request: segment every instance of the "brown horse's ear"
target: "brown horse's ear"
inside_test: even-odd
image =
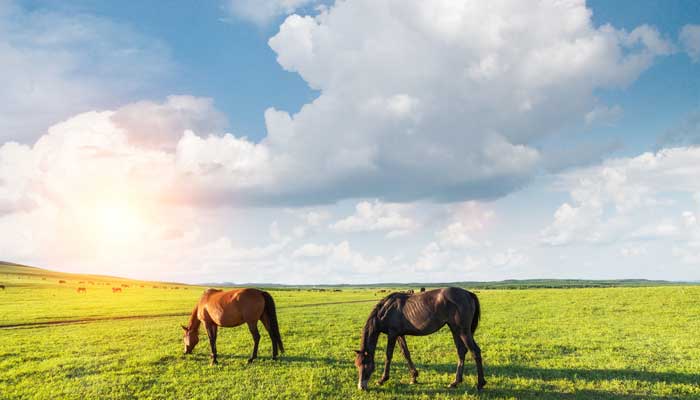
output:
[[[182,325],[181,326],[184,331],[188,331],[188,328],[186,326]]]

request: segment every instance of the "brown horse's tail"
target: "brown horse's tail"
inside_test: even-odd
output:
[[[268,318],[270,327],[269,332],[271,339],[278,345],[279,351],[283,353],[284,349],[279,329],[279,326],[276,313],[276,309],[274,301],[272,297],[268,292],[262,291],[265,302],[264,310]]]
[[[475,310],[473,318],[472,317],[471,330],[472,334],[475,333],[476,329],[477,329],[480,318],[481,311],[480,308],[480,303],[477,296],[473,293],[469,291],[468,292],[474,301],[475,305]]]

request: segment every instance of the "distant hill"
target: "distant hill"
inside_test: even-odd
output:
[[[310,288],[407,288],[416,289],[420,287],[432,288],[437,287],[454,286],[478,289],[523,289],[546,288],[588,288],[621,287],[659,286],[688,285],[698,285],[700,282],[685,282],[658,280],[636,279],[604,280],[558,279],[528,279],[524,280],[482,281],[469,281],[434,283],[376,283],[359,285],[355,284],[313,285],[292,285],[265,283],[236,283],[230,282],[202,283],[197,286],[223,287],[237,287],[252,286],[277,289]]]
[[[379,283],[359,285],[355,284],[344,284],[292,285],[268,283],[249,283],[215,282],[196,284],[192,286],[219,287],[254,287],[275,289],[280,290],[302,288],[379,288],[416,289],[422,287],[432,288],[436,287],[455,286],[476,289],[524,289],[547,288],[593,288],[616,287],[666,286],[681,285],[700,285],[700,282],[686,282],[659,280],[635,279],[605,280],[559,279],[526,279],[524,280],[481,281],[467,281],[436,283]],[[104,275],[64,273],[10,262],[0,261],[0,279],[3,274],[9,275],[28,276],[57,279],[84,280],[144,283],[152,283],[152,281],[145,281]],[[182,283],[172,282],[161,282],[169,284],[183,285]]]
[[[92,274],[83,274],[60,272],[47,269],[30,266],[4,261],[0,261],[0,280],[5,276],[11,275],[19,278],[23,277],[30,278],[54,279],[86,281],[88,280],[96,282],[112,282],[140,284],[163,283],[163,284],[184,285],[186,284],[174,282],[158,282],[125,278],[106,275]]]

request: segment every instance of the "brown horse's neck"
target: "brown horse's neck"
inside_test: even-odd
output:
[[[375,353],[378,339],[380,331],[377,328],[377,317],[373,315],[370,315],[363,329],[362,336],[362,342],[360,351],[366,352],[373,357]]]
[[[191,330],[198,331],[201,322],[200,321],[197,314],[198,314],[198,306],[195,306],[190,317],[188,325],[188,330]]]

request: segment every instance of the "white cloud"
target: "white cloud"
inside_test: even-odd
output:
[[[0,80],[0,144],[10,139],[28,144],[39,137],[49,125],[79,112],[105,107],[112,107],[151,88],[169,74],[172,68],[166,47],[159,41],[140,35],[128,26],[98,17],[82,14],[64,14],[37,9],[30,11],[12,1],[3,1],[0,5],[0,59],[2,63]]]
[[[350,245],[347,241],[343,241],[337,244],[327,244],[323,245],[312,243],[307,243],[300,247],[292,253],[292,257],[296,259],[301,259],[303,264],[311,268],[320,268],[328,270],[343,270],[347,272],[359,274],[367,274],[379,272],[386,265],[386,261],[382,256],[369,257],[351,249]]]
[[[278,17],[288,15],[300,8],[316,2],[318,0],[225,0],[223,6],[226,12],[235,17],[247,20],[261,26],[265,26]]]
[[[641,256],[646,254],[647,252],[645,248],[640,246],[625,246],[620,249],[620,254],[624,257],[636,257]]]
[[[600,124],[611,125],[622,116],[623,112],[622,108],[618,104],[611,107],[603,105],[599,105],[590,111],[585,115],[585,123],[588,125],[592,125],[598,123]]]
[[[679,37],[681,44],[688,55],[694,63],[700,62],[700,25],[689,25],[691,24],[683,26],[681,30]]]
[[[330,228],[338,232],[358,232],[387,231],[387,237],[391,238],[401,236],[409,233],[418,227],[418,223],[412,219],[401,214],[408,210],[408,206],[399,204],[383,203],[375,199],[373,202],[363,201],[357,204],[355,214],[331,224]]]
[[[636,157],[612,159],[597,166],[577,170],[561,175],[559,185],[570,193],[571,201],[561,205],[555,213],[553,222],[542,231],[541,241],[549,245],[563,245],[575,243],[609,243],[618,241],[676,237],[684,233],[678,227],[691,223],[691,214],[670,217],[654,210],[669,208],[673,203],[671,196],[683,196],[690,200],[700,189],[700,184],[696,178],[700,165],[700,147],[681,147],[661,150],[655,153],[645,153]]]
[[[495,254],[490,258],[490,262],[492,266],[497,268],[514,267],[522,266],[524,264],[528,261],[528,257],[520,251],[516,249],[512,248],[507,248],[505,251]]]
[[[196,132],[200,135],[219,134],[224,133],[227,126],[227,118],[215,108],[212,99],[182,95],[180,96],[168,96],[163,103],[159,103],[151,101],[141,101],[129,104],[117,110],[112,117],[116,125],[125,130],[131,143],[137,146],[166,150],[172,152],[185,131],[188,130]]]
[[[607,25],[596,29],[591,22],[590,12],[582,1],[548,2],[524,5],[517,2],[490,4],[476,2],[370,1],[339,2],[313,17],[289,16],[269,43],[283,68],[296,72],[321,95],[294,115],[274,109],[266,111],[267,137],[261,144],[270,149],[269,173],[275,176],[275,189],[289,201],[322,202],[354,197],[377,197],[394,202],[427,198],[445,201],[499,197],[523,185],[536,173],[543,155],[530,144],[572,122],[581,121],[596,103],[595,90],[628,85],[653,63],[654,57],[671,53],[673,47],[652,28],[643,25],[627,33]]]
[[[162,104],[143,102],[124,107],[113,116],[119,128],[128,131],[130,144],[140,149],[161,149],[163,157],[175,156],[177,185],[191,190],[170,193],[174,202],[220,205],[303,205],[327,203],[349,198],[381,198],[388,202],[405,202],[421,199],[451,201],[497,198],[525,185],[541,167],[543,156],[532,143],[574,121],[581,121],[597,102],[593,93],[599,89],[628,85],[650,66],[656,56],[670,53],[672,47],[653,29],[644,25],[628,33],[606,26],[595,28],[583,1],[543,2],[526,6],[517,2],[485,5],[481,3],[357,0],[322,9],[316,17],[289,16],[269,43],[283,68],[299,73],[312,87],[320,90],[320,96],[293,115],[270,108],[264,113],[268,136],[256,143],[244,137],[219,134],[225,122],[208,100],[174,96]],[[406,229],[394,229],[392,235],[404,233]],[[295,4],[282,4],[290,10]]]
[[[468,247],[474,247],[479,244],[470,236],[470,230],[460,222],[454,222],[441,231],[437,233],[438,241],[444,246],[459,248]]]

